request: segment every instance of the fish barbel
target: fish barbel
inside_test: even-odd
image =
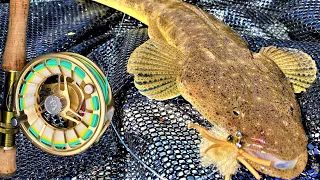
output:
[[[127,68],[129,73],[134,74],[135,85],[143,95],[156,100],[166,100],[180,95],[192,104],[214,127],[209,130],[195,124],[188,125],[197,129],[203,137],[199,147],[203,155],[202,164],[207,165],[214,164],[227,179],[236,172],[239,166],[239,162],[247,167],[256,178],[261,178],[256,171],[280,178],[293,178],[299,175],[304,169],[308,158],[306,149],[307,139],[301,121],[301,115],[299,106],[296,100],[295,93],[303,92],[312,84],[316,77],[317,68],[315,63],[309,55],[299,50],[290,48],[264,47],[257,53],[250,52],[244,40],[228,26],[200,9],[187,3],[173,0],[95,0],[98,2],[121,11],[139,20],[148,26],[148,32],[150,39],[136,49],[130,56]]]

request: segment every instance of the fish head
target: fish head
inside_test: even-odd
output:
[[[306,150],[307,140],[303,126],[301,122],[301,112],[295,96],[291,88],[290,83],[286,83],[284,79],[280,80],[274,77],[272,81],[275,84],[264,82],[268,80],[253,82],[250,86],[245,85],[241,93],[233,92],[237,94],[235,98],[226,98],[225,107],[229,108],[219,112],[225,118],[224,127],[233,134],[239,133],[242,135],[241,142],[241,148],[248,153],[260,159],[271,161],[271,166],[265,166],[255,162],[251,162],[252,166],[259,171],[272,176],[286,178],[292,178],[297,176],[304,170],[307,160],[307,154]],[[249,77],[240,77],[243,79]],[[222,93],[228,94],[226,91]],[[269,89],[265,87],[268,85]]]
[[[187,100],[191,102],[200,113],[213,124],[223,127],[229,134],[234,135],[238,132],[242,135],[241,142],[241,148],[249,154],[263,160],[271,161],[271,165],[267,166],[248,160],[251,165],[259,171],[272,176],[284,178],[293,178],[300,174],[303,170],[306,164],[307,158],[307,154],[306,150],[307,140],[303,126],[301,122],[301,112],[291,85],[282,72],[276,66],[271,63],[264,65],[252,63],[237,63],[232,62],[228,63],[228,60],[215,62],[207,60],[197,62],[191,60],[182,73],[180,83],[178,87],[180,91]],[[207,57],[201,57],[200,59],[204,59]],[[201,66],[196,64],[201,62]]]
[[[256,74],[257,78],[248,76],[242,78],[250,79],[251,83],[244,86],[244,90],[240,95],[245,100],[235,100],[235,102],[228,102],[238,105],[232,112],[239,110],[238,115],[233,121],[237,126],[236,131],[243,133],[243,149],[250,154],[264,160],[271,161],[271,166],[265,166],[252,162],[252,166],[259,171],[272,176],[286,178],[293,178],[299,175],[304,169],[308,158],[306,149],[307,143],[307,138],[301,120],[301,114],[300,107],[297,102],[293,89],[289,81],[280,69],[273,62],[262,59],[256,59],[256,63],[253,63],[253,67],[257,67],[258,71],[251,71],[251,73]]]
[[[304,170],[307,160],[307,153],[306,149],[307,141],[303,127],[301,123],[300,111],[299,106],[295,103],[287,103],[286,101],[278,102],[267,101],[263,102],[255,102],[251,108],[244,110],[245,114],[238,114],[244,116],[237,119],[243,122],[241,122],[236,130],[242,134],[242,149],[253,156],[263,160],[271,161],[271,166],[266,166],[255,162],[251,162],[252,166],[259,171],[272,176],[286,178],[292,178],[297,176]]]

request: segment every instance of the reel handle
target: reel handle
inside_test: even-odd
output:
[[[8,71],[19,71],[23,69],[26,63],[26,31],[28,15],[30,0],[10,0],[10,8],[8,32],[6,44],[5,49],[3,56],[2,66],[3,70]]]
[[[23,69],[26,63],[26,32],[27,22],[30,0],[10,0],[9,18],[9,22],[7,39],[2,62],[2,67],[6,72],[5,83],[4,96],[1,109],[0,122],[0,177],[9,177],[14,175],[16,171],[16,148],[14,143],[15,139],[15,135],[18,131],[17,128],[12,126],[10,122],[11,118],[14,116],[13,103],[13,93],[15,81],[17,76],[17,72]]]

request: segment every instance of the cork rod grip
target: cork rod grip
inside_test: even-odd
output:
[[[18,71],[22,70],[25,65],[26,61],[26,31],[28,15],[30,0],[10,0],[10,8],[9,13],[10,11],[9,21],[8,32],[6,44],[5,49],[3,56],[2,68],[6,71]]]
[[[9,150],[5,150],[2,148],[0,148],[0,178],[6,178],[10,177],[14,175],[16,171],[16,147],[13,147],[13,148]]]

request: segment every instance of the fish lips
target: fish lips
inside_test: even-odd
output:
[[[270,175],[271,176],[280,178],[289,179],[294,178],[301,174],[303,170],[304,170],[308,160],[308,154],[306,150],[293,160],[289,161],[282,161],[276,158],[272,160],[273,157],[269,155],[263,154],[259,152],[247,152],[254,155],[259,158],[272,161],[271,166],[264,166],[260,164],[253,162],[249,160],[248,161],[256,170],[264,174]]]

